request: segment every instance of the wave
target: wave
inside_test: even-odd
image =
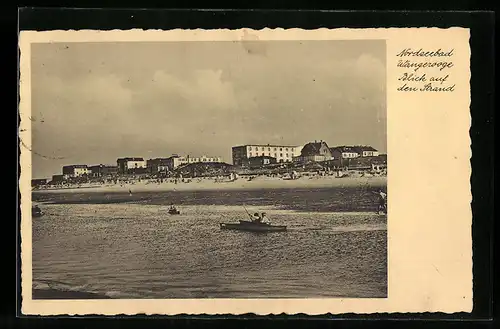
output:
[[[86,291],[87,288],[88,290],[88,285],[71,285],[60,281],[52,280],[37,280],[32,283],[33,289],[44,290],[48,290],[50,289],[64,291]],[[92,291],[88,291],[86,292],[90,292]]]
[[[372,231],[382,231],[387,230],[386,224],[372,224],[374,225],[365,224],[363,225],[351,225],[331,226],[319,225],[321,226],[301,225],[296,225],[292,226],[289,230],[298,231],[317,231],[326,233],[349,232]]]
[[[101,291],[91,288],[88,284],[76,285],[72,285],[64,282],[53,280],[34,280],[32,284],[33,295],[34,299],[82,299],[95,298],[99,299],[118,298],[124,295],[119,291]]]
[[[178,206],[216,206],[232,206],[241,207],[245,205],[249,207],[278,206],[282,209],[293,210],[300,212],[336,212],[377,211],[377,199],[365,188],[347,188],[333,187],[326,189],[311,189],[263,190],[255,191],[251,190],[237,191],[188,191],[174,192],[170,191],[156,192],[141,192],[131,195],[117,192],[56,194],[39,195],[33,198],[35,202],[57,204],[84,204],[88,205],[119,204],[129,206],[134,204],[167,206],[173,203]]]

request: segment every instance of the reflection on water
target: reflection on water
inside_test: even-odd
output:
[[[386,218],[366,209],[373,209],[374,199],[365,191],[356,190],[339,192],[333,188],[315,191],[263,191],[148,193],[135,193],[132,197],[124,194],[36,194],[37,201],[52,202],[43,205],[46,216],[33,219],[33,271],[34,287],[40,289],[48,288],[102,293],[115,298],[227,298],[306,297],[386,297],[387,281]],[[235,222],[247,216],[241,204],[245,204],[250,212],[265,211],[274,224],[288,225],[288,232],[258,233],[219,230],[219,222]],[[167,215],[170,202],[176,203],[182,215]],[[332,206],[345,211],[331,212]],[[352,206],[352,199],[358,200],[356,208]]]

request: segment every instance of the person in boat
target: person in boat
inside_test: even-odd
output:
[[[380,189],[379,191],[375,192],[378,196],[379,197],[378,212],[386,212],[387,202],[387,194]]]
[[[264,212],[262,212],[261,217],[261,223],[265,223],[267,220],[266,213]]]
[[[260,214],[258,213],[254,213],[253,218],[253,222],[256,223],[260,223],[262,222],[262,218]]]

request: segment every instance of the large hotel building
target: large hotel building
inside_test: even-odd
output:
[[[249,158],[260,156],[267,156],[275,158],[277,162],[292,162],[293,158],[297,156],[300,156],[302,147],[301,146],[279,145],[274,145],[269,144],[265,145],[248,145],[238,146],[232,147],[232,157],[233,165],[239,166],[243,166],[247,163]]]

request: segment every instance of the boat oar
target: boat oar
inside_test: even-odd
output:
[[[253,220],[253,218],[246,208],[247,207],[243,206],[250,219]]]

